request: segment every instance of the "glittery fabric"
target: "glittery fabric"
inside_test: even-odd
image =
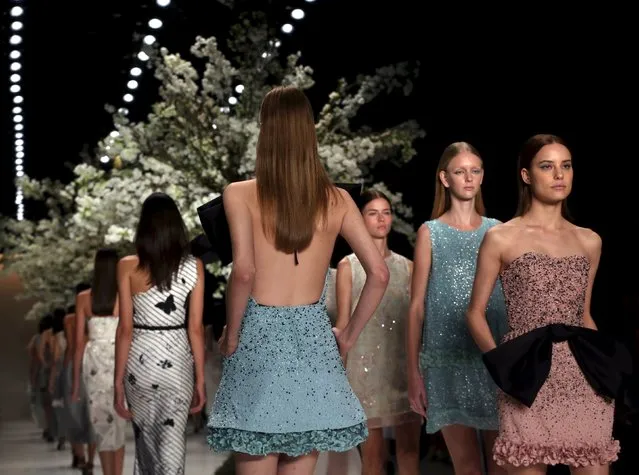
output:
[[[423,339],[420,361],[426,387],[427,403],[427,433],[434,433],[446,426],[456,424],[483,430],[498,430],[497,388],[484,366],[481,354],[467,328],[466,315],[475,274],[478,249],[487,230],[499,222],[490,218],[483,218],[481,226],[473,231],[461,231],[438,220],[427,221],[431,239],[432,259],[425,304]],[[498,281],[489,300],[486,315],[495,340],[499,341],[506,330],[505,304],[500,282]]]
[[[273,307],[262,305],[250,298],[242,323],[238,348],[231,356],[223,360],[223,373],[209,420],[209,445],[216,451],[232,451],[255,455],[281,453],[297,456],[315,451],[345,451],[358,445],[368,437],[363,408],[349,385],[327,313],[324,293],[319,302],[310,305]]]
[[[620,444],[612,438],[614,403],[596,394],[581,372],[566,342],[553,343],[551,370],[532,406],[528,408],[499,391],[500,432],[494,447],[494,458],[499,465],[528,466],[538,464],[564,464],[576,467],[607,464],[617,459]],[[582,326],[584,307],[590,264],[585,256],[579,255],[556,257],[528,251],[516,259],[502,271],[503,288],[506,298],[510,331],[503,337],[506,341],[540,327],[555,323]]]
[[[361,333],[356,343],[349,353],[346,366],[349,380],[366,413],[369,428],[389,427],[421,419],[410,408],[407,385],[405,340],[406,324],[409,302],[410,274],[409,259],[392,252],[385,260],[390,273],[390,277],[387,289],[374,314]],[[351,310],[355,308],[366,280],[366,274],[357,257],[353,254],[347,256],[351,266],[352,278]]]

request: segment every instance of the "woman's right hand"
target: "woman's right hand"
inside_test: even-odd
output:
[[[125,420],[131,420],[133,416],[129,409],[127,408],[124,387],[122,382],[117,382],[119,383],[114,384],[114,407],[116,412],[119,416]]]
[[[408,394],[411,410],[425,418],[426,418],[427,403],[425,387],[422,375],[418,370],[413,370],[408,377]]]

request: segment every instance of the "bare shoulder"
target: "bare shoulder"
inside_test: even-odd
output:
[[[120,259],[118,266],[121,270],[130,270],[138,266],[139,262],[139,259],[137,255],[129,255]]]
[[[336,208],[346,211],[351,205],[356,207],[355,203],[349,192],[342,188],[336,186],[332,189],[337,191],[336,197],[334,193],[329,195],[329,201],[330,205]]]
[[[591,257],[598,257],[601,252],[602,244],[602,240],[600,236],[594,231],[592,229],[575,226],[574,228],[574,232],[577,238],[583,247]]]
[[[77,299],[82,301],[89,300],[91,297],[91,289],[86,289],[88,290],[81,291],[81,292],[77,294]]]
[[[418,229],[417,234],[417,239],[418,241],[422,241],[426,240],[426,241],[430,242],[430,229],[427,223],[423,223]]]
[[[252,180],[247,180],[235,182],[228,184],[225,188],[223,192],[223,198],[229,198],[244,197],[249,193],[256,188],[256,179],[250,179]]]
[[[351,270],[351,266],[350,261],[348,257],[343,257],[340,261],[337,266],[337,272],[342,271]]]

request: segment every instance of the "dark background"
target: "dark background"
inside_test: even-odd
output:
[[[279,1],[236,2],[244,10],[258,4],[276,24],[291,22],[295,28],[291,35],[281,34],[283,53],[302,50],[302,62],[314,68],[316,85],[308,94],[317,112],[340,77],[352,79],[359,73],[373,73],[377,67],[400,61],[419,61],[421,73],[411,97],[391,96],[362,111],[363,123],[381,127],[416,118],[428,135],[417,143],[418,155],[403,170],[383,169],[386,184],[402,193],[415,212],[415,227],[428,218],[432,202],[435,167],[443,148],[453,141],[465,140],[475,145],[484,158],[486,173],[483,191],[489,215],[506,221],[516,209],[516,156],[523,141],[535,133],[554,133],[566,139],[574,155],[575,185],[569,204],[577,224],[595,229],[602,236],[604,249],[593,297],[593,312],[599,326],[626,338],[636,326],[637,277],[636,226],[638,186],[636,116],[636,39],[629,8],[608,3],[577,7],[524,3],[476,8],[457,3],[450,9],[433,2],[402,0],[378,3],[360,0]],[[9,7],[19,3],[26,6],[22,65],[25,127],[25,171],[29,176],[68,179],[71,175],[64,162],[78,163],[81,149],[91,150],[112,128],[111,116],[103,109],[106,102],[121,107],[129,70],[133,65],[148,19],[157,15],[165,25],[153,33],[167,49],[186,55],[196,35],[224,37],[237,14],[214,1],[175,1],[167,8],[159,8],[154,1],[97,1],[81,2],[4,2],[1,27],[2,57],[0,80],[0,213],[14,214],[13,128],[8,78]],[[134,103],[127,105],[134,120],[142,120],[156,97],[156,84],[150,71],[144,71]],[[290,19],[291,8],[303,8],[307,16],[301,22]],[[410,255],[413,251],[397,238],[398,251]],[[34,207],[26,202],[26,217],[34,217]]]
[[[567,9],[523,4],[509,8],[485,7],[475,9],[460,5],[450,10],[407,0],[376,4],[364,0],[270,1],[239,1],[235,12],[216,2],[173,1],[167,9],[159,7],[152,1],[120,1],[8,3],[25,5],[22,82],[24,97],[25,171],[29,176],[68,179],[71,175],[66,163],[78,163],[81,149],[89,150],[113,128],[105,103],[121,106],[127,80],[149,19],[157,15],[165,25],[153,33],[162,45],[186,55],[196,35],[219,37],[222,43],[239,10],[260,6],[275,25],[290,21],[296,27],[291,35],[281,34],[283,53],[302,50],[302,62],[313,67],[316,86],[308,93],[317,111],[340,77],[352,79],[359,73],[371,73],[378,67],[400,61],[419,61],[421,72],[412,95],[382,97],[374,106],[363,109],[359,120],[376,127],[416,118],[428,135],[417,143],[418,155],[402,170],[383,168],[384,180],[413,206],[416,226],[428,218],[432,201],[435,166],[443,148],[453,141],[464,140],[476,145],[485,160],[486,174],[483,190],[489,215],[507,221],[516,208],[516,155],[523,140],[536,133],[553,133],[566,138],[574,155],[576,184],[569,205],[577,223],[594,229],[603,237],[604,249],[594,300],[598,324],[606,326],[617,319],[622,294],[636,295],[636,270],[639,260],[633,248],[637,181],[635,115],[633,35],[628,12],[614,7]],[[13,178],[13,132],[8,78],[9,14],[5,8],[2,24],[4,75],[0,75],[1,146],[0,213],[15,214]],[[146,69],[129,107],[133,120],[143,120],[156,96],[157,82]],[[291,8],[304,8],[307,17],[300,21],[290,19]],[[26,217],[33,217],[39,208],[26,202]],[[399,240],[397,244],[401,253],[413,252]]]

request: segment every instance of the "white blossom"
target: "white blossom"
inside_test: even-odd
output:
[[[164,191],[175,199],[192,238],[202,232],[197,212],[198,207],[219,195],[228,183],[251,177],[254,172],[260,103],[265,93],[277,84],[292,84],[306,90],[314,85],[311,68],[299,64],[300,54],[291,55],[282,62],[272,34],[260,13],[241,17],[240,23],[232,27],[229,45],[232,60],[222,53],[215,38],[197,38],[190,53],[205,63],[201,71],[180,55],[160,49],[155,56],[155,76],[160,82],[160,98],[144,121],[134,123],[113,109],[116,137],[107,136],[98,143],[94,157],[75,167],[73,180],[67,184],[45,180],[21,179],[25,197],[45,201],[49,216],[36,222],[3,219],[0,243],[5,249],[4,266],[20,275],[24,285],[23,298],[35,299],[36,303],[28,314],[29,318],[36,317],[58,305],[72,303],[75,285],[90,280],[95,251],[103,246],[115,247],[121,255],[134,252],[133,243],[141,203],[153,191]],[[396,211],[394,229],[413,238],[414,231],[408,220],[412,217],[411,209],[402,203],[402,196],[374,180],[374,167],[380,160],[391,160],[399,167],[416,155],[412,143],[423,134],[415,122],[409,121],[383,130],[353,129],[351,123],[361,108],[381,94],[400,90],[405,94],[410,93],[414,72],[405,63],[378,69],[374,75],[361,75],[352,85],[342,78],[318,114],[317,131],[320,156],[331,178],[337,182],[361,182],[378,188],[388,195]],[[237,104],[227,112],[228,100],[238,82],[245,86]],[[207,265],[207,271],[227,279],[231,268],[214,263]],[[108,155],[114,168],[105,171],[96,157]],[[220,297],[224,289],[222,284],[213,295]]]

